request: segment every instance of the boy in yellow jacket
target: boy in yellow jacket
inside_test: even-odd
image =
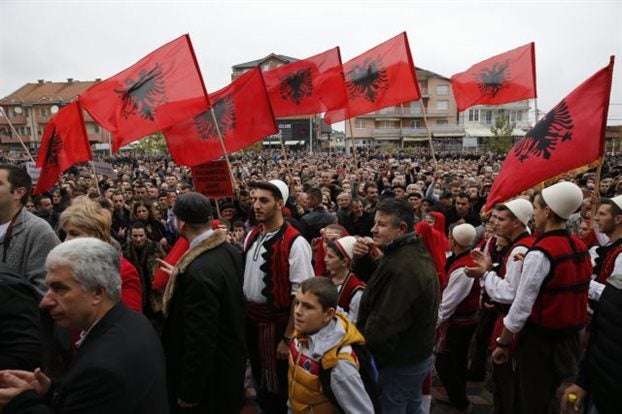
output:
[[[296,296],[294,311],[295,333],[290,345],[289,372],[289,398],[288,405],[290,413],[330,414],[340,412],[334,403],[338,404],[342,411],[365,414],[374,412],[373,404],[365,389],[364,384],[359,373],[359,363],[351,345],[356,344],[364,344],[365,340],[354,324],[349,321],[346,315],[336,312],[338,297],[337,287],[328,279],[321,277],[304,280]],[[321,370],[330,370],[330,387],[334,396],[334,400],[323,392],[320,377]]]

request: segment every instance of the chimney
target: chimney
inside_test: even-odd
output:
[[[44,79],[38,79],[38,84],[43,84],[44,83]]]
[[[74,79],[72,78],[67,78],[67,82],[70,83],[72,83]]]

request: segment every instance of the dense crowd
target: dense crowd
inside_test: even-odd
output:
[[[7,413],[147,413],[184,412],[239,413],[244,405],[265,413],[422,413],[430,411],[430,381],[433,371],[447,392],[443,403],[461,413],[471,410],[465,384],[492,378],[495,413],[622,412],[618,397],[622,376],[622,181],[617,157],[606,158],[599,178],[591,171],[565,176],[483,212],[483,207],[503,160],[496,156],[441,153],[434,160],[425,153],[360,151],[355,158],[346,154],[263,151],[234,155],[231,160],[235,196],[215,201],[195,191],[191,170],[163,157],[127,155],[101,159],[113,164],[115,176],[95,176],[89,165],[71,167],[49,193],[33,196],[30,176],[13,162],[0,165],[0,412]]]

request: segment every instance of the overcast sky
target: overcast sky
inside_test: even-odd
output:
[[[272,52],[303,58],[340,45],[343,62],[404,30],[408,33],[415,64],[448,77],[481,60],[532,41],[536,43],[538,107],[547,111],[580,83],[608,63],[611,53],[617,56],[609,116],[611,124],[622,124],[622,1],[547,2],[525,1],[373,1],[229,1],[207,2],[161,1],[157,2],[27,1],[0,0],[0,96],[4,97],[26,83],[39,79],[62,81],[70,77],[79,80],[91,80],[110,76],[130,65],[152,50],[184,33],[190,34],[209,92],[229,83],[232,65],[262,57]]]

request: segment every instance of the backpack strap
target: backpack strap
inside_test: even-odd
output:
[[[340,414],[345,412],[340,406],[332,390],[331,381],[332,370],[336,364],[325,368],[324,364],[320,364],[321,368],[319,374],[319,378],[323,393],[337,410]],[[358,359],[351,345],[347,345],[336,349],[337,363],[341,360],[351,362],[358,370],[359,366]]]

